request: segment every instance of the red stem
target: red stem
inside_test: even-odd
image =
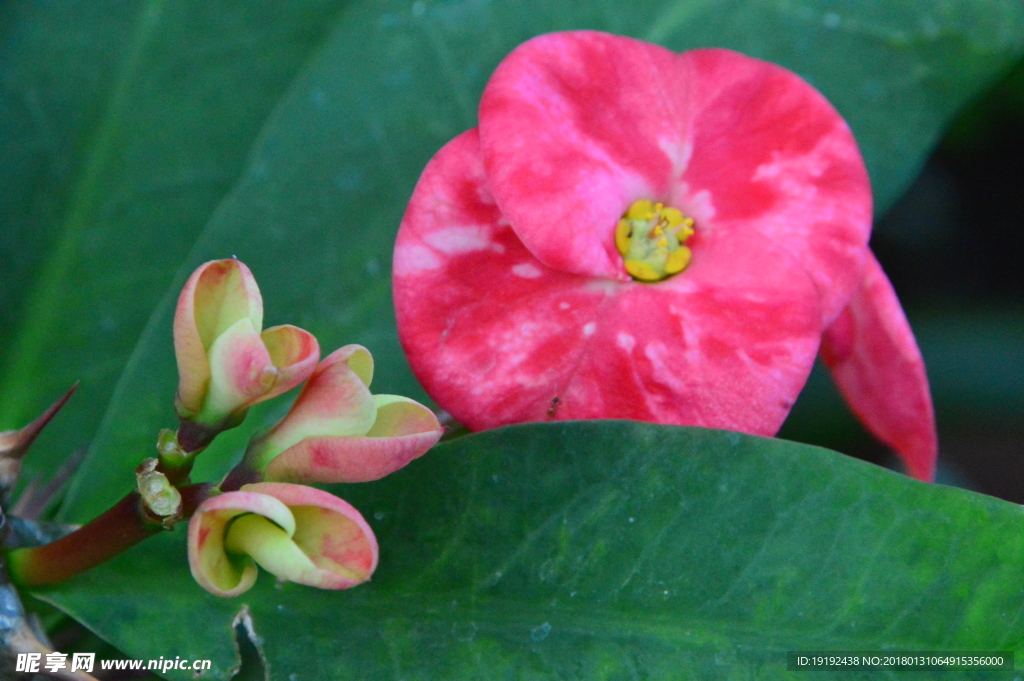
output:
[[[57,541],[38,547],[13,550],[8,555],[8,571],[13,581],[21,585],[35,586],[60,582],[81,573],[110,559],[152,535],[159,533],[164,529],[159,520],[149,516],[143,508],[139,494],[133,491],[107,511],[79,529]],[[213,495],[213,484],[204,483],[181,488],[182,502],[182,520],[190,517],[201,502]]]
[[[230,471],[218,487],[222,492],[235,491],[239,489],[246,484],[261,482],[263,478],[262,474],[251,467],[247,459],[243,457],[242,461]]]

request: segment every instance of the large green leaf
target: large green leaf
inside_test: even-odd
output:
[[[139,658],[176,656],[213,659],[213,678],[224,678],[236,664],[230,623],[245,606],[273,679],[590,679],[787,678],[787,650],[1024,650],[1024,513],[1019,506],[963,490],[926,484],[818,447],[712,430],[609,421],[522,425],[464,437],[443,445],[384,481],[334,489],[364,512],[381,541],[381,564],[371,583],[346,592],[325,592],[290,584],[279,588],[264,574],[255,588],[237,599],[216,600],[191,582],[180,537],[165,537],[43,595]],[[820,671],[814,678],[851,678]],[[942,675],[914,672],[915,679]]]
[[[849,5],[839,14],[830,2],[759,2],[709,3],[650,0],[640,3],[479,3],[466,0],[429,4],[420,1],[409,4],[362,2],[339,17],[326,43],[296,79],[267,122],[241,179],[207,224],[136,347],[65,508],[65,517],[83,520],[99,512],[123,491],[126,474],[152,446],[155,429],[174,422],[170,407],[175,381],[169,338],[173,299],[189,270],[203,260],[236,254],[251,266],[264,290],[268,323],[293,322],[316,333],[327,351],[349,341],[366,344],[378,359],[377,390],[423,397],[407,368],[396,339],[389,301],[389,265],[392,239],[417,176],[430,156],[448,139],[474,124],[476,102],[491,70],[512,47],[538,32],[572,28],[597,28],[657,40],[677,50],[712,45],[729,47],[782,63],[807,77],[830,97],[850,121],[863,148],[882,208],[888,205],[910,179],[947,118],[978,86],[1019,53],[1024,37],[1024,7],[1014,2],[939,2]],[[262,420],[257,412],[240,432],[204,457],[200,475],[223,471],[226,458]]]
[[[250,148],[270,110],[311,51],[315,50],[344,0],[234,3],[203,0],[3,3],[0,7],[0,306],[0,430],[26,424],[77,380],[82,382],[72,406],[53,422],[27,463],[31,471],[47,471],[72,450],[89,444],[140,332],[216,205],[237,181]]]
[[[390,244],[416,177],[433,152],[475,121],[475,104],[491,70],[514,45],[542,31],[592,27],[654,40],[675,49],[721,45],[781,63],[813,81],[849,120],[865,154],[881,211],[908,185],[950,115],[1022,51],[1024,8],[1014,0],[977,0],[861,3],[761,1],[416,2],[360,0],[335,16],[333,3],[6,3],[0,10],[0,31],[35,37],[3,40],[2,104],[22,117],[0,116],[0,152],[17,162],[0,194],[13,211],[0,230],[0,255],[18,265],[0,285],[0,427],[18,426],[77,376],[87,384],[28,462],[39,471],[82,442],[92,443],[62,512],[65,519],[87,520],[125,493],[139,459],[151,453],[157,428],[173,425],[174,368],[169,319],[178,288],[195,264],[235,253],[252,267],[265,293],[268,324],[294,322],[316,333],[327,351],[348,341],[367,344],[379,362],[375,390],[422,397],[397,346],[389,300]],[[594,453],[580,451],[587,437],[568,426],[482,435],[452,444],[391,480],[343,491],[378,522],[385,561],[374,585],[339,595],[263,584],[255,597],[226,602],[204,597],[186,576],[180,539],[158,539],[49,596],[134,656],[211,656],[223,676],[232,666],[231,618],[249,601],[276,678],[315,677],[317,655],[330,660],[322,678],[341,678],[347,665],[367,664],[354,674],[499,676],[508,664],[522,677],[666,676],[660,665],[708,676],[734,669],[780,677],[772,656],[792,645],[1018,645],[1011,604],[1016,544],[994,546],[998,528],[1013,536],[1016,508],[961,492],[926,487],[818,450],[719,439],[691,452],[692,439],[724,437],[637,426],[592,426]],[[276,403],[254,411],[245,425],[204,453],[196,472],[200,480],[222,472],[249,432],[284,409]],[[587,548],[581,566],[562,565],[551,534],[563,517],[577,530],[556,540]],[[38,117],[34,93],[53,81],[51,115]],[[595,526],[611,512],[635,508],[627,525]],[[445,657],[418,668],[433,646],[444,646]],[[624,561],[639,557],[641,570],[628,582]],[[22,175],[35,164],[47,170],[37,182]],[[507,562],[512,566],[494,585],[484,581]],[[58,144],[58,163],[50,164],[47,144]],[[554,592],[576,575],[581,588]],[[66,45],[53,59],[49,41]]]

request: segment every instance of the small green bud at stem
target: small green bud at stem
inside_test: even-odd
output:
[[[169,481],[165,474],[157,470],[158,461],[154,457],[146,460],[136,469],[137,484],[144,508],[161,520],[161,524],[169,528],[180,518],[182,503],[181,493]]]

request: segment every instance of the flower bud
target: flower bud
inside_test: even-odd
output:
[[[243,486],[240,490],[221,494],[202,503],[190,520],[188,535],[188,556],[193,577],[205,589],[216,596],[231,597],[247,591],[256,582],[257,564],[280,579],[325,589],[347,589],[368,580],[377,566],[378,546],[372,531],[359,512],[345,501],[315,488],[284,483],[260,483]]]
[[[199,424],[214,432],[238,425],[249,406],[278,395],[298,385],[312,372],[319,357],[319,345],[311,333],[290,325],[279,326],[262,331],[263,311],[261,295],[250,270],[235,258],[204,263],[190,277],[179,298],[174,321],[174,340],[179,376],[176,410],[182,421]]]
[[[252,441],[245,456],[253,470],[265,471],[266,479],[306,482],[363,482],[378,479],[401,468],[430,449],[444,432],[435,415],[425,406],[405,397],[389,395],[371,395],[369,388],[373,373],[373,359],[363,346],[348,345],[332,353],[317,366],[287,415],[270,430]]]

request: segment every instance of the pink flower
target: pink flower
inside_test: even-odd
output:
[[[282,483],[258,483],[214,497],[202,503],[190,520],[188,534],[188,552],[191,571],[197,582],[212,594],[225,597],[236,596],[248,590],[256,580],[258,564],[281,580],[327,589],[346,589],[368,580],[378,563],[378,546],[372,531],[360,514],[345,501],[314,488]]]
[[[270,430],[252,441],[246,453],[245,465],[256,471],[264,471],[267,479],[303,482],[364,482],[378,479],[403,467],[435,445],[443,431],[435,415],[426,407],[408,398],[390,395],[371,395],[369,388],[373,373],[373,359],[365,347],[349,344],[332,353],[318,365],[286,416]]]
[[[428,163],[408,207],[394,250],[394,289],[399,333],[415,374],[438,403],[473,430],[546,419],[618,418],[722,428],[769,436],[776,433],[804,384],[824,336],[835,378],[860,417],[902,456],[913,476],[931,479],[936,447],[929,393],[919,352],[887,280],[867,247],[873,210],[868,177],[850,129],[828,102],[801,78],[781,67],[716,48],[678,54],[637,40],[592,32],[543,35],[520,46],[501,63],[483,92],[478,127],[452,140]]]
[[[174,342],[179,374],[176,408],[180,419],[216,429],[236,425],[250,406],[278,395],[298,385],[313,371],[319,357],[319,346],[312,334],[289,324],[262,330],[263,307],[261,295],[250,270],[235,258],[204,263],[191,275],[180,295],[174,319]]]

